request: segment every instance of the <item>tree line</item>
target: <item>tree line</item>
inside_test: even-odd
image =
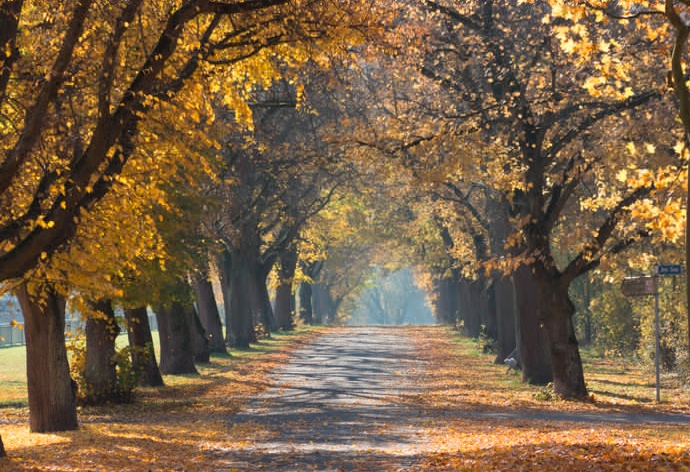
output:
[[[379,271],[414,266],[416,282],[431,292],[436,319],[492,340],[500,362],[517,348],[525,382],[553,383],[556,394],[570,398],[588,398],[577,337],[588,333],[577,312],[601,309],[611,285],[597,284],[594,296],[583,288],[625,270],[644,271],[653,263],[683,250],[687,156],[685,131],[675,123],[683,87],[666,82],[664,49],[678,39],[663,21],[644,24],[645,14],[622,19],[625,4],[571,8],[558,2],[499,1],[339,2],[164,0],[109,3],[69,0],[52,9],[27,0],[13,0],[0,6],[0,130],[0,281],[19,298],[25,321],[31,431],[61,431],[78,427],[76,404],[128,401],[134,384],[162,385],[162,374],[196,373],[196,364],[229,347],[243,348],[276,330],[293,328],[296,315],[307,323],[334,322]],[[63,325],[68,304],[86,317],[85,344],[74,347],[70,366]],[[156,312],[160,337],[160,360],[155,358],[146,307]],[[126,328],[130,346],[125,354],[116,352],[115,337]],[[219,313],[211,281],[217,277],[225,311]],[[687,331],[687,322],[676,325],[674,333]]]

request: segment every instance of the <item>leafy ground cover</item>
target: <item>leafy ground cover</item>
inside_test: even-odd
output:
[[[27,420],[28,412],[24,405],[0,407],[0,431],[9,457],[0,461],[0,470],[49,470],[72,471],[99,470],[180,470],[181,464],[194,464],[194,470],[212,470],[209,456],[203,455],[203,444],[220,440],[229,448],[238,446],[228,434],[227,419],[239,409],[249,397],[264,389],[268,382],[268,374],[273,368],[287,360],[291,351],[303,345],[326,330],[309,328],[294,333],[276,334],[271,339],[263,340],[246,351],[232,351],[230,355],[214,356],[210,364],[198,367],[201,375],[179,376],[165,376],[166,386],[160,389],[137,389],[135,402],[131,404],[80,408],[80,430],[51,434],[30,434]],[[5,392],[5,385],[0,385],[0,391]]]
[[[654,374],[628,360],[599,358],[589,355],[585,356],[585,375],[593,400],[587,403],[553,399],[548,388],[527,385],[520,382],[518,374],[506,373],[506,366],[492,364],[493,356],[481,353],[477,344],[442,328],[418,328],[416,343],[421,357],[428,368],[419,372],[417,381],[426,385],[423,393],[409,396],[408,400],[422,407],[429,419],[426,432],[435,446],[434,451],[423,458],[419,470],[542,470],[688,470],[690,466],[690,425],[661,423],[632,423],[639,414],[652,419],[660,415],[686,414],[690,412],[689,394],[673,377],[664,377],[661,404],[655,403]]]
[[[442,327],[402,327],[395,330],[416,348],[418,359],[408,371],[393,373],[406,379],[395,385],[410,385],[400,404],[391,398],[399,417],[367,427],[368,439],[380,445],[379,449],[357,455],[350,463],[359,464],[355,470],[400,470],[398,457],[405,452],[413,465],[403,470],[427,471],[484,470],[690,470],[690,424],[668,423],[672,416],[690,413],[689,394],[671,377],[664,378],[663,403],[654,402],[653,374],[633,362],[587,356],[585,370],[593,401],[585,403],[554,400],[546,388],[522,384],[517,374],[506,372],[506,366],[492,364],[493,356],[482,354],[478,344]],[[271,402],[256,396],[274,380],[272,369],[288,360],[292,351],[324,333],[324,329],[277,335],[252,349],[213,358],[212,363],[200,368],[200,376],[166,377],[167,386],[162,389],[140,389],[135,404],[80,409],[80,430],[55,434],[29,434],[25,407],[5,403],[0,410],[0,430],[10,458],[0,461],[0,470],[37,470],[85,471],[107,470],[215,470],[233,460],[250,464],[237,470],[257,470],[263,464],[254,456],[271,453],[288,471],[300,456],[305,464],[315,446],[305,439],[306,449],[299,451],[297,442],[286,441],[286,450],[258,450],[256,444],[282,444],[283,424],[274,428],[261,427],[244,409],[245,421],[234,422],[233,417],[253,395],[256,408],[272,409]],[[323,420],[303,428],[311,434],[320,427],[327,437],[333,463],[346,464],[347,451],[363,438],[350,436],[350,429],[344,429],[336,444],[330,444],[331,424]],[[663,415],[664,422],[630,422],[642,415],[648,419]],[[382,441],[400,435],[400,445]],[[361,417],[381,416],[377,408]],[[333,336],[339,336],[339,329],[328,329]],[[280,381],[273,390],[281,393]],[[331,367],[342,369],[338,361]]]

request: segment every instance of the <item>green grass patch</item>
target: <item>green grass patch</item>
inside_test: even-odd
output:
[[[28,403],[26,381],[26,353],[25,346],[12,346],[10,347],[0,348],[0,408],[9,407],[24,406]]]
[[[272,333],[271,338],[262,339],[258,342],[251,345],[250,349],[244,350],[229,350],[224,354],[212,354],[210,363],[197,365],[200,375],[184,376],[165,376],[165,383],[173,387],[199,382],[201,377],[217,375],[225,360],[237,365],[251,361],[262,355],[282,348],[292,343],[295,336],[311,332],[315,332],[322,328],[304,326],[295,331]],[[13,346],[0,349],[0,408],[23,407],[28,405],[26,370],[26,346]],[[116,340],[117,348],[122,348],[128,345],[127,333],[121,333]],[[160,360],[160,346],[158,332],[153,332],[153,338],[155,351],[158,360]]]

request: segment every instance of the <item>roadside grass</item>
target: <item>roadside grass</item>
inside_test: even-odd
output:
[[[599,355],[592,349],[582,349],[581,354],[586,383],[592,402],[562,401],[552,396],[550,386],[540,386],[523,383],[519,372],[509,371],[505,364],[494,364],[495,354],[483,353],[477,341],[460,335],[457,331],[444,327],[432,328],[449,341],[436,339],[432,346],[447,351],[448,357],[472,369],[476,381],[465,384],[479,389],[481,402],[476,403],[478,407],[500,406],[579,411],[595,411],[599,409],[648,413],[690,413],[690,387],[681,384],[677,375],[670,373],[661,373],[661,403],[656,403],[656,387],[653,367],[644,365],[634,359],[619,357],[607,357]]]
[[[26,367],[26,347],[22,344],[9,347],[4,347],[0,348],[0,412],[7,407],[28,406]],[[124,333],[118,336],[116,340],[117,347],[121,348],[128,345],[127,335]],[[157,332],[154,332],[154,348],[159,359],[159,343]]]
[[[10,406],[27,406],[26,374],[25,346],[12,346],[0,348],[0,409]]]
[[[26,356],[25,345],[0,348],[0,413],[5,407],[27,406],[28,402],[26,382]],[[258,353],[265,353],[275,350],[276,346],[281,344],[285,338],[289,338],[291,333],[278,332],[272,334],[271,338],[263,339],[253,344],[249,350],[233,350],[227,354],[212,354],[213,361],[227,357],[232,357],[236,361],[253,359]],[[211,364],[198,366],[201,376],[213,375],[213,363]],[[121,348],[128,345],[127,333],[122,333],[116,338],[116,347]],[[153,332],[154,349],[158,360],[160,358],[160,346],[158,332]],[[308,326],[300,327],[299,332],[304,333],[317,329]],[[174,383],[179,382],[178,376],[172,376],[168,381]]]
[[[552,395],[548,387],[529,385],[521,382],[519,373],[507,372],[507,366],[494,364],[494,355],[482,353],[478,343],[446,328],[417,328],[415,339],[424,368],[416,373],[416,383],[424,386],[423,391],[406,399],[424,410],[426,421],[426,433],[435,446],[435,452],[420,458],[419,470],[447,471],[524,470],[556,471],[571,470],[690,470],[690,427],[686,424],[610,422],[621,415],[690,413],[690,397],[687,390],[672,375],[662,377],[661,403],[656,403],[653,371],[630,360],[599,357],[585,350],[583,354],[585,377],[592,398],[587,402],[559,400]],[[572,421],[573,415],[581,414],[580,421]]]
[[[225,355],[213,355],[209,364],[197,365],[199,375],[164,376],[165,386],[160,388],[137,388],[134,403],[79,408],[80,428],[76,431],[47,434],[30,434],[28,423],[28,409],[10,406],[0,407],[0,432],[9,457],[0,461],[0,470],[52,470],[71,471],[94,470],[173,470],[184,464],[192,464],[199,470],[213,470],[214,456],[207,451],[215,447],[233,447],[232,438],[228,436],[228,420],[250,396],[266,388],[270,382],[269,372],[288,358],[291,351],[305,344],[328,329],[303,327],[294,332],[276,333],[269,339],[263,339],[247,350],[231,351]],[[1,384],[0,391],[5,399],[5,384]]]

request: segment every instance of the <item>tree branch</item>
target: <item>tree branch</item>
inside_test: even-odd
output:
[[[45,115],[50,104],[57,95],[59,88],[65,77],[65,72],[71,61],[72,55],[82,33],[87,15],[93,0],[80,0],[74,10],[66,32],[63,38],[60,50],[33,105],[27,112],[24,119],[24,127],[16,143],[0,166],[0,194],[4,194],[16,176],[21,166],[31,152],[42,135],[41,131],[45,124]]]
[[[563,272],[563,276],[564,280],[571,281],[587,271],[591,264],[596,260],[601,258],[604,246],[611,237],[620,220],[621,215],[628,211],[628,207],[635,202],[648,195],[652,190],[652,186],[648,187],[640,187],[619,201],[617,205],[610,212],[606,219],[599,228],[596,235],[568,265]],[[627,245],[620,248],[619,251],[623,250]]]

